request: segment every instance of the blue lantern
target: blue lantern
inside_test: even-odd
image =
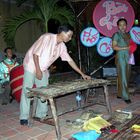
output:
[[[97,45],[97,51],[99,55],[103,57],[107,57],[113,54],[114,50],[113,52],[112,45],[112,39],[108,37],[104,37],[101,39],[100,40]]]
[[[97,29],[96,29],[92,27],[88,27],[86,28],[82,31],[80,35],[80,39],[82,43],[85,47],[92,47],[93,46],[99,41],[100,35]]]

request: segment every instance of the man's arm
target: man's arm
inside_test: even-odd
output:
[[[68,60],[69,65],[77,72],[82,76],[84,80],[88,80],[92,78],[91,77],[87,75],[86,75],[81,71],[73,60],[69,61]]]
[[[36,72],[36,78],[40,80],[42,79],[42,72],[39,65],[39,59],[38,55],[33,54],[33,59],[35,64]]]

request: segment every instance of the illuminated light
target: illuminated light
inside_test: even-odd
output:
[[[137,25],[139,24],[139,20],[137,19],[135,19],[134,24]]]

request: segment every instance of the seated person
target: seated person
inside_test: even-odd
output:
[[[4,51],[5,55],[5,59],[4,60],[0,62],[0,82],[1,88],[4,88],[4,92],[2,94],[3,98],[2,96],[2,104],[7,104],[8,102],[9,100],[10,102],[10,93],[11,91],[9,83],[10,79],[10,72],[14,67],[19,65],[16,61],[16,59],[14,58],[16,58],[12,51],[13,50],[9,47],[7,47]]]

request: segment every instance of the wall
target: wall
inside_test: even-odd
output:
[[[28,49],[33,43],[41,34],[41,32],[35,21],[31,21],[33,22],[29,22],[21,26],[17,31],[15,39],[16,49],[17,52],[21,54],[25,54]],[[28,5],[24,5],[20,7],[17,7],[15,2],[13,1],[15,0],[1,0],[0,3],[0,51],[1,53],[6,46],[6,42],[5,44],[4,40],[2,36],[3,36],[1,32],[2,29],[5,23],[5,19],[6,21],[9,17],[13,17],[19,15],[25,10],[32,8],[32,7]]]

